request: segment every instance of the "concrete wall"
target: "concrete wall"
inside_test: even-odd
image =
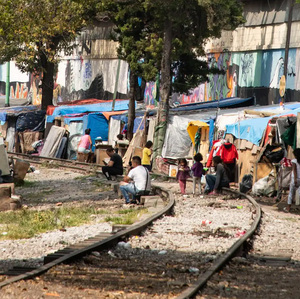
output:
[[[279,103],[280,99],[278,88],[280,78],[283,74],[288,13],[288,0],[283,0],[263,1],[253,0],[251,1],[245,1],[244,12],[246,20],[245,24],[232,31],[223,31],[221,38],[208,41],[206,45],[206,51],[209,65],[217,67],[221,70],[225,70],[225,75],[211,75],[209,81],[192,90],[190,96],[180,95],[173,95],[173,102],[185,103],[215,100],[231,96],[246,97],[255,95],[259,104],[266,104]],[[297,101],[300,96],[300,60],[299,56],[300,44],[300,5],[296,4],[293,14],[293,21],[292,25],[288,65],[288,70],[285,101]]]

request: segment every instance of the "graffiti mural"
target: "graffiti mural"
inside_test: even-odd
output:
[[[147,82],[145,87],[144,96],[144,102],[147,107],[156,106],[156,105],[157,87],[156,82]]]

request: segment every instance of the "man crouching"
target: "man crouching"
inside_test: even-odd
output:
[[[132,159],[132,168],[129,172],[127,176],[125,176],[123,181],[120,184],[120,188],[121,192],[125,199],[125,203],[130,205],[130,201],[129,194],[130,192],[133,196],[133,203],[135,203],[135,196],[142,193],[142,192],[145,193],[151,189],[151,183],[150,176],[148,171],[145,167],[141,165],[141,158],[138,156],[134,156]]]

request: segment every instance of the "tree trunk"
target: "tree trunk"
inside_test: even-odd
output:
[[[168,19],[165,23],[164,43],[162,56],[161,67],[160,95],[161,101],[160,99],[158,114],[158,123],[155,130],[153,152],[153,163],[155,169],[156,163],[155,158],[161,156],[167,126],[169,107],[169,98],[171,87],[171,60],[172,38],[172,24]]]
[[[53,78],[54,74],[54,63],[47,61],[46,60],[45,69],[44,67],[45,71],[43,73],[42,86],[42,101],[41,108],[42,110],[46,110],[48,105],[52,105],[53,93],[54,82]]]
[[[130,75],[130,90],[129,99],[128,118],[128,128],[127,137],[129,140],[130,142],[133,137],[133,132],[135,116],[135,105],[136,95],[137,81],[137,77],[131,70]]]

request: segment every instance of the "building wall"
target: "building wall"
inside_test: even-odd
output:
[[[128,66],[126,62],[120,60],[120,65],[119,80],[116,87],[118,65],[117,48],[118,44],[110,39],[113,26],[110,22],[102,22],[93,26],[81,33],[76,42],[77,44],[71,55],[66,56],[62,55],[58,68],[54,91],[54,102],[61,101],[67,101],[90,98],[105,99],[112,99],[115,89],[117,86],[117,98],[127,98],[128,84]],[[41,76],[34,76],[27,73],[23,73],[16,67],[14,62],[11,62],[10,77],[10,98],[24,99],[28,98],[32,103],[37,105],[41,103]],[[0,95],[5,95],[6,69],[6,64],[0,66]]]
[[[288,0],[281,0],[265,1],[253,0],[251,1],[245,1],[244,14],[246,20],[245,24],[232,31],[223,31],[221,38],[208,41],[205,48],[207,55],[209,65],[217,67],[221,70],[225,70],[225,75],[211,75],[208,82],[202,84],[195,89],[191,91],[190,95],[174,95],[172,101],[180,103],[186,103],[216,100],[227,97],[235,96],[242,97],[249,97],[255,95],[258,104],[270,104],[280,102],[279,89],[279,82],[280,78],[283,74],[288,14]],[[300,44],[300,5],[296,4],[294,8],[288,63],[288,68],[285,101],[295,101],[299,99],[300,95],[300,60],[299,56]]]

